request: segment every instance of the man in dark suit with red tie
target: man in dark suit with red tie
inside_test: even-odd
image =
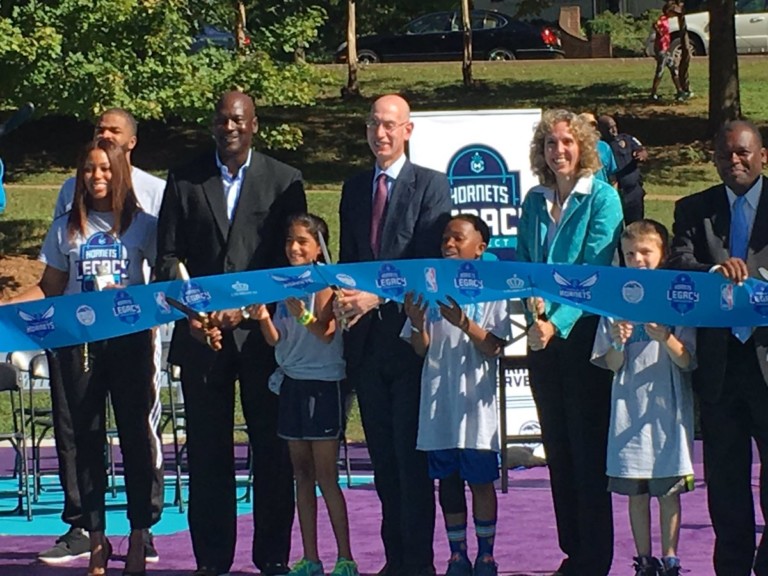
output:
[[[693,384],[701,399],[701,419],[704,442],[705,479],[707,483],[709,510],[715,533],[714,567],[717,576],[748,576],[753,571],[758,576],[768,576],[768,540],[763,532],[755,555],[756,527],[751,483],[752,441],[756,441],[763,467],[768,463],[768,327],[737,327],[730,328],[698,328],[697,333],[697,368],[693,376]],[[678,201],[675,208],[674,237],[669,267],[691,270],[718,272],[733,283],[741,283],[750,276],[763,280],[760,268],[768,268],[768,180],[760,174],[767,158],[758,129],[751,122],[735,121],[725,125],[715,138],[715,165],[723,183]],[[760,502],[764,519],[768,517],[768,483],[761,475]],[[724,290],[730,290],[732,285],[724,284]]]
[[[399,335],[405,318],[400,306],[365,292],[346,290],[336,303],[337,313],[350,327],[345,342],[348,381],[357,393],[366,438],[374,469],[376,489],[382,505],[382,535],[387,563],[380,573],[386,576],[422,576],[434,574],[432,547],[435,511],[433,482],[428,477],[426,454],[416,450],[420,385],[422,361]],[[444,174],[412,164],[405,155],[405,148],[413,129],[408,103],[399,95],[386,95],[376,100],[366,121],[368,143],[376,159],[375,167],[349,179],[343,186],[340,207],[340,262],[352,262],[439,257],[442,231],[449,217],[451,206],[449,184]]]
[[[253,483],[254,515],[253,561],[263,574],[286,574],[294,510],[293,478],[287,447],[276,435],[278,398],[268,390],[267,380],[276,367],[273,349],[266,344],[256,323],[249,320],[243,309],[219,311],[210,315],[212,328],[207,332],[198,320],[177,321],[169,353],[169,362],[180,366],[187,424],[187,444],[189,468],[189,524],[197,567],[194,576],[217,576],[228,573],[234,558],[236,535],[236,511],[233,444],[234,382],[239,381],[241,399],[253,456]],[[179,262],[185,263],[191,277],[287,266],[284,247],[287,216],[306,211],[306,199],[300,171],[250,149],[258,126],[253,99],[240,92],[227,92],[218,99],[211,129],[217,146],[181,168],[170,171],[159,217],[156,276],[160,281],[174,278]],[[205,343],[215,333],[216,352]]]

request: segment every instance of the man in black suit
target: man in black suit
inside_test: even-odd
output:
[[[274,353],[241,310],[227,310],[211,314],[212,330],[206,332],[197,320],[178,322],[171,342],[169,362],[180,365],[186,417],[190,491],[189,523],[199,576],[217,576],[228,572],[233,560],[236,536],[236,513],[233,444],[234,381],[239,380],[241,399],[253,453],[254,517],[253,562],[264,574],[286,573],[294,509],[292,473],[285,443],[276,436],[278,398],[267,389],[268,378],[275,368]],[[301,172],[250,149],[258,124],[252,99],[241,92],[223,93],[217,104],[212,127],[216,148],[169,174],[158,225],[157,279],[166,280],[175,277],[178,262],[183,262],[193,277],[288,265],[284,253],[285,224],[288,214],[307,211]],[[216,352],[206,345],[206,337],[215,333]]]
[[[755,555],[755,519],[751,485],[752,439],[756,440],[762,463],[768,463],[768,328],[734,327],[730,328],[699,328],[697,332],[697,351],[698,367],[693,376],[694,387],[701,397],[701,418],[704,441],[705,478],[707,483],[709,510],[715,532],[714,568],[717,576],[748,576],[752,570],[759,576],[768,576],[768,541],[763,533]],[[725,125],[715,139],[715,165],[723,183],[678,201],[675,208],[674,236],[670,267],[689,270],[716,271],[732,282],[741,283],[750,276],[760,278],[759,269],[768,266],[768,180],[760,174],[767,157],[758,129],[750,122],[736,121]],[[768,486],[761,473],[760,499],[763,516],[768,518]]]
[[[435,513],[433,483],[428,477],[426,454],[416,450],[420,381],[422,363],[407,342],[398,337],[406,316],[395,302],[385,302],[373,294],[345,289],[336,304],[337,314],[350,328],[344,343],[349,383],[357,392],[365,434],[374,469],[375,484],[382,506],[382,536],[386,555],[385,576],[414,576],[434,573],[432,549]],[[343,186],[340,207],[340,262],[352,262],[439,257],[442,230],[450,214],[451,204],[448,181],[445,175],[410,163],[405,154],[405,146],[413,130],[408,103],[398,95],[387,95],[376,100],[366,121],[368,143],[376,159],[375,167],[349,179]]]

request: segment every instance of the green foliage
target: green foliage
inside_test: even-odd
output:
[[[586,29],[589,36],[596,34],[610,34],[615,56],[643,56],[645,49],[645,42],[651,30],[653,21],[658,17],[658,11],[651,11],[640,17],[624,14],[616,14],[606,11],[586,23]]]
[[[252,30],[257,30],[261,33],[256,38],[258,45],[263,49],[273,54],[293,55],[298,52],[303,52],[311,47],[318,37],[318,30],[326,22],[328,15],[325,8],[300,0],[284,0],[278,3],[253,2],[254,6],[248,10],[248,27]]]
[[[8,105],[32,100],[43,114],[63,114],[88,119],[107,106],[124,106],[141,119],[181,118],[185,120],[204,121],[210,117],[213,100],[224,90],[238,88],[254,96],[261,105],[313,105],[317,76],[309,66],[273,60],[274,51],[291,50],[303,44],[321,22],[322,15],[317,9],[293,13],[290,18],[262,28],[246,54],[239,56],[225,49],[209,48],[195,54],[189,52],[191,39],[201,23],[221,24],[235,10],[230,2],[228,10],[210,8],[210,3],[190,0],[67,0],[52,1],[31,0],[16,7],[10,19],[0,19],[0,101]],[[272,132],[279,135],[279,146],[293,148],[301,143],[301,131],[281,128]]]

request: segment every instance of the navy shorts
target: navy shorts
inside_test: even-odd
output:
[[[650,479],[637,479],[609,477],[608,486],[608,491],[619,494],[630,496],[636,496],[644,494],[648,494],[653,497],[666,497],[691,491],[694,489],[694,478],[692,474],[688,476],[656,478]]]
[[[461,479],[471,484],[484,484],[491,483],[500,477],[499,470],[499,456],[497,452],[490,450],[464,449],[447,449],[427,452],[430,478],[439,480],[447,477],[454,473],[458,472]]]
[[[287,440],[320,440],[340,438],[342,427],[340,385],[339,381],[297,380],[285,376],[280,389],[278,423],[278,436]]]

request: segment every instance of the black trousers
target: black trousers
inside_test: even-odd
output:
[[[768,462],[768,386],[762,376],[752,339],[743,344],[734,337],[729,338],[726,372],[722,395],[717,402],[701,401],[701,413],[704,448],[705,477],[708,493],[708,506],[715,533],[714,567],[717,576],[748,576],[752,571],[759,576],[768,576],[768,543],[764,531],[756,548],[756,534],[755,515],[751,481],[752,451],[752,438],[756,441],[762,463]],[[764,517],[768,519],[768,482],[765,476],[767,469],[762,464],[760,475],[760,506]]]
[[[225,334],[223,349],[217,353],[213,366],[204,370],[192,363],[182,366],[182,384],[187,422],[187,444],[189,468],[189,523],[194,553],[198,566],[214,568],[221,572],[227,572],[233,563],[236,539],[236,499],[234,467],[234,382],[239,379],[241,400],[253,454],[253,507],[254,529],[252,556],[254,564],[261,570],[266,563],[288,562],[289,558],[294,508],[293,476],[286,443],[277,436],[278,396],[268,391],[267,382],[276,365],[273,350],[264,344],[257,349],[239,353],[230,334]]]
[[[64,496],[64,505],[61,519],[68,525],[86,529],[82,516],[81,500],[77,482],[76,461],[76,446],[74,430],[64,382],[61,378],[51,378],[50,383],[53,427],[58,463],[58,473]],[[161,516],[164,503],[164,494],[162,456],[162,445],[158,429],[151,441],[155,444],[158,457],[153,475],[151,506],[152,518],[151,525],[157,524]],[[152,408],[152,417],[159,427],[160,395],[160,346],[159,333],[155,330],[153,334],[153,349],[152,354],[154,395],[155,403]],[[65,354],[73,361],[75,356],[82,360],[82,345]],[[50,367],[56,362],[56,352],[50,350],[45,353]]]
[[[528,367],[532,392],[537,408],[550,477],[560,547],[567,556],[559,570],[568,576],[604,576],[609,573],[613,555],[613,525],[611,497],[607,491],[606,462],[607,436],[610,418],[611,373],[591,364],[590,358],[598,320],[597,316],[586,316],[578,320],[567,339],[554,337],[543,351],[528,351]]]
[[[426,453],[416,450],[422,361],[405,341],[391,334],[383,333],[374,325],[371,329],[363,363],[355,367],[348,366],[348,377],[352,386],[356,389],[365,435],[374,470],[375,487],[382,506],[382,519],[381,534],[384,545],[387,564],[394,569],[403,569],[412,574],[433,566],[433,538],[435,518],[434,484],[429,477]]]
[[[48,351],[48,356],[54,414],[54,429],[60,461],[60,477],[65,493],[64,520],[87,530],[105,531],[105,505],[106,475],[104,454],[106,438],[105,425],[107,392],[111,395],[124,463],[128,518],[132,529],[147,529],[159,520],[162,505],[156,507],[153,503],[153,486],[162,473],[162,459],[157,431],[157,406],[159,401],[153,379],[152,332],[144,331],[138,333],[88,344],[90,370],[83,371],[83,346],[64,347]]]
[[[642,188],[633,188],[629,190],[621,190],[621,199],[625,226],[631,223],[645,218],[644,207],[644,197],[645,193]]]

